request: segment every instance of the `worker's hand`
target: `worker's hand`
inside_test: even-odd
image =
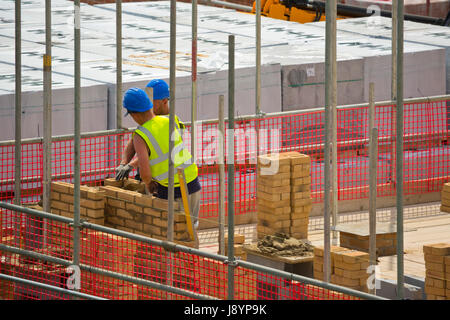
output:
[[[157,192],[158,188],[158,183],[154,180],[152,180],[149,185],[149,189],[150,193],[154,194],[155,193]]]
[[[127,164],[120,164],[115,170],[116,173],[115,178],[116,181],[122,180],[126,178],[128,178],[129,174],[133,169],[133,168],[131,165]]]
[[[157,182],[153,180],[148,184],[149,185],[145,184],[145,193],[148,195],[152,195],[156,193],[158,188],[157,187]]]

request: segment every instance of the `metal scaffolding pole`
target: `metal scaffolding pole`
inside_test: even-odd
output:
[[[21,102],[22,89],[21,72],[21,0],[17,0],[15,3],[15,151],[14,194],[14,202],[17,206],[21,204],[21,147],[22,147],[21,122],[22,107]],[[21,215],[14,215],[15,233],[15,246],[19,246],[20,236]]]
[[[74,143],[74,203],[73,248],[73,264],[79,267],[80,263],[80,186],[81,182],[80,175],[80,76],[81,78],[80,69],[80,0],[74,0],[74,43],[75,55],[74,78],[75,83],[74,88],[75,88],[74,107],[74,136],[75,134]]]
[[[399,299],[403,299],[404,295],[404,262],[403,251],[404,247],[403,238],[403,170],[403,129],[404,127],[403,118],[403,40],[404,4],[403,0],[398,0],[397,17],[397,74],[396,99],[397,103],[396,132],[396,156],[397,160],[396,167],[396,175],[397,179],[396,188],[397,224],[397,294]]]
[[[174,196],[175,172],[174,161],[172,154],[174,147],[174,142],[172,138],[172,134],[175,128],[175,111],[176,65],[176,0],[171,0],[170,3],[170,87],[169,96],[170,94],[169,107],[169,149],[168,194],[168,215],[167,238],[168,241],[173,242],[174,238]],[[168,252],[169,263],[168,261],[168,277],[167,282],[169,286],[172,286],[172,269],[171,265],[172,261],[172,253]]]
[[[196,129],[195,125],[197,118],[197,19],[198,21],[197,14],[197,0],[192,0],[192,58],[191,77],[192,79],[191,92],[191,149],[192,158],[195,162],[196,158]]]
[[[174,130],[175,102],[176,69],[176,0],[171,0],[170,5],[170,89],[169,126],[169,164],[168,187],[168,222],[167,237],[168,241],[173,241],[174,224],[174,163],[172,153],[174,146],[174,142],[172,138],[172,134]]]
[[[235,170],[234,165],[234,117],[235,107],[234,103],[235,79],[235,74],[234,70],[235,66],[234,54],[235,46],[235,35],[229,35],[229,61],[228,84],[228,133],[227,137],[228,153],[227,159],[228,179],[228,300],[234,300],[234,270],[235,266],[234,249],[234,216],[235,212],[234,181]]]
[[[121,112],[122,106],[122,0],[116,0],[116,128],[118,129],[122,128],[122,116]]]
[[[391,42],[392,46],[391,53],[391,97],[392,101],[396,101],[397,71],[397,17],[398,5],[397,1],[392,1],[392,12],[391,16],[392,22],[392,27]],[[391,182],[395,187],[396,179],[396,144],[392,142],[391,157]],[[396,127],[396,106],[394,105],[391,112],[391,123],[392,141],[395,142],[394,131]],[[390,212],[390,221],[392,225],[395,224],[396,218],[396,208],[392,208]]]
[[[332,189],[332,200],[331,215],[333,232],[332,233],[332,244],[337,246],[338,236],[338,232],[334,230],[338,222],[338,177],[337,170],[338,172],[337,149],[337,46],[336,42],[337,36],[337,9],[333,7],[334,10],[331,11],[332,16],[330,17],[331,29],[331,63],[332,76],[331,81],[331,111],[332,119],[331,117],[332,139],[331,145],[332,151],[332,175],[331,179]],[[332,6],[337,6],[335,2]]]
[[[377,187],[377,176],[378,142],[378,131],[375,125],[374,87],[374,84],[370,82],[369,89],[369,160],[369,256],[370,266],[376,267],[376,209]],[[376,294],[376,288],[369,288],[371,294]]]
[[[51,35],[51,0],[45,0],[45,18],[46,40],[46,52],[43,58],[44,82],[44,96],[43,103],[44,107],[43,114],[43,125],[44,129],[43,146],[43,210],[47,212],[51,212],[51,201],[50,197],[51,185],[51,158],[52,150],[51,152],[52,138],[52,88],[51,53],[52,40]],[[46,239],[47,241],[46,232],[47,224],[43,223],[43,246],[46,247]]]
[[[331,189],[330,176],[330,136],[332,124],[332,112],[334,83],[336,80],[335,68],[333,66],[333,57],[335,60],[334,49],[336,39],[332,36],[336,34],[333,30],[336,26],[332,19],[336,20],[336,0],[326,1],[326,33],[325,56],[325,116],[324,133],[325,137],[324,158],[324,174],[325,178],[324,195],[324,282],[330,282],[331,271],[330,238],[330,193]]]
[[[261,0],[256,0],[256,15],[255,13],[256,19],[256,72],[255,95],[255,114],[259,116],[261,112],[260,107],[261,85]]]
[[[224,95],[219,95],[219,122],[218,126],[219,130],[219,148],[218,152],[219,160],[218,158],[219,166],[219,236],[219,254],[225,255],[225,245],[224,240],[225,230],[224,232],[225,224],[225,180],[224,149],[225,135],[224,104]]]

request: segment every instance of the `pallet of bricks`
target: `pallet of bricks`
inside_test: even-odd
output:
[[[366,270],[369,266],[369,254],[364,252],[358,251],[336,246],[331,246],[330,263],[330,277],[331,283],[360,291],[368,292],[367,283],[369,275]],[[314,258],[313,262],[314,278],[323,281],[324,279],[324,252],[323,247],[319,246],[314,248]]]
[[[279,232],[284,233],[292,237],[299,239],[308,239],[308,234],[309,214],[312,207],[311,188],[310,161],[310,157],[296,152],[286,152],[284,153],[264,155],[258,157],[257,180],[257,229],[258,239],[262,238],[266,235],[272,235]]]
[[[450,243],[438,243],[434,244],[423,245],[423,248],[426,272],[425,285],[425,292],[427,296],[427,300],[450,300]]]
[[[440,209],[443,213],[444,212],[450,213],[450,182],[444,184],[441,193],[441,205]]]
[[[12,261],[13,254],[5,251],[0,251],[0,274],[13,275],[13,270]],[[15,282],[6,280],[0,280],[0,300],[9,300],[14,299],[14,294]],[[5,245],[14,246],[14,240],[15,238],[13,234],[14,230],[5,228],[3,230],[2,223],[2,211],[0,211],[0,243]]]

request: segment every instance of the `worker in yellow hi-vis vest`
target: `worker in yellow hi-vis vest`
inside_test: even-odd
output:
[[[158,79],[154,79],[149,82],[146,86],[145,90],[148,96],[153,103],[153,111],[155,115],[168,116],[169,112],[169,99],[170,93],[168,84],[164,80]],[[141,180],[139,171],[138,166],[138,160],[139,159],[135,158],[128,163],[124,165],[119,165],[116,169],[116,180],[122,180],[128,177],[130,173],[133,169],[137,169],[137,173],[134,179]],[[182,136],[185,128],[184,122],[183,124],[175,114],[175,122],[176,128],[180,130]],[[132,139],[130,139],[127,144],[126,149],[132,149]],[[156,186],[154,181],[152,185]]]
[[[123,106],[127,111],[126,115],[130,114],[133,119],[138,125],[132,136],[132,142],[130,147],[125,148],[120,166],[126,166],[136,154],[141,178],[145,185],[148,193],[153,192],[151,184],[152,179],[156,181],[156,196],[164,199],[168,199],[169,149],[169,118],[164,116],[157,116],[153,111],[153,105],[148,96],[142,89],[136,88],[131,88],[125,93],[123,101]],[[201,186],[198,177],[198,168],[192,156],[183,143],[182,136],[176,128],[171,136],[174,141],[174,148],[172,153],[175,170],[183,167],[186,180],[190,207],[190,212],[193,218],[194,227],[198,229],[198,214],[200,206],[200,194]],[[177,175],[175,173],[174,178],[174,199],[181,198],[180,183]]]

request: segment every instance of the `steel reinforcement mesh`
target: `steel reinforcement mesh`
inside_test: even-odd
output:
[[[300,114],[273,116],[257,119],[236,121],[234,134],[235,194],[235,215],[243,215],[256,211],[256,155],[270,152],[298,151],[311,156],[311,188],[313,201],[317,203],[323,201],[324,166],[323,157],[324,133],[324,112],[319,110]],[[450,152],[449,139],[450,99],[438,102],[410,103],[404,105],[404,194],[418,194],[440,191],[443,183],[449,182]],[[368,198],[368,148],[369,140],[368,107],[338,108],[337,121],[338,162],[337,166],[338,200],[355,200]],[[218,201],[219,179],[218,150],[220,138],[217,123],[200,123],[196,127],[196,162],[199,168],[199,176],[202,186],[200,219],[218,217]],[[100,185],[105,178],[114,176],[114,169],[119,162],[122,151],[130,138],[130,133],[82,137],[81,142],[81,178],[83,184]],[[396,195],[395,105],[384,105],[375,107],[375,125],[379,130],[378,142],[377,193],[379,197]],[[42,143],[23,143],[21,155],[22,169],[21,199],[24,204],[39,201],[42,193],[43,160]],[[56,140],[52,142],[52,180],[73,182],[73,140]],[[14,145],[2,145],[0,149],[0,201],[12,201],[14,194]],[[190,150],[190,126],[183,134],[186,147]],[[225,163],[231,162],[225,149]],[[225,148],[230,134],[226,134],[224,138]],[[225,172],[225,187],[229,183]],[[130,176],[136,175],[134,170]]]
[[[0,251],[0,273],[30,280],[66,289],[76,288],[76,279],[80,280],[80,292],[109,299],[120,300],[193,299],[182,294],[172,293],[145,285],[97,273],[82,266],[88,266],[130,277],[145,280],[216,299],[228,299],[228,265],[216,260],[178,251],[168,251],[162,247],[103,232],[86,229],[82,229],[80,236],[80,256],[81,270],[77,279],[75,268],[55,263],[5,251]],[[73,261],[73,227],[61,222],[34,217],[1,209],[2,216],[7,217],[6,224],[2,227],[1,244],[23,249],[68,261]],[[239,266],[234,269],[234,300],[327,300],[358,299],[341,293],[245,268]],[[0,299],[33,299],[40,300],[73,299],[69,295],[18,283],[2,280],[0,287]]]

